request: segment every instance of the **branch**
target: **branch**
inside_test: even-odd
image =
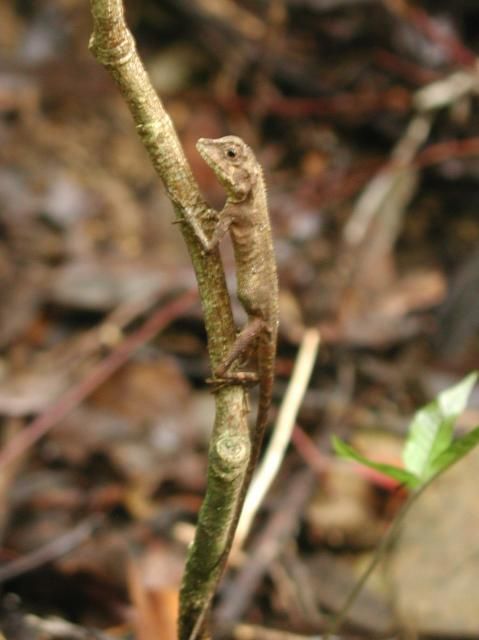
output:
[[[186,640],[194,629],[199,628],[201,637],[208,637],[203,621],[197,624],[198,615],[203,619],[204,607],[210,604],[215,587],[220,577],[229,551],[227,543],[231,538],[230,530],[235,525],[240,508],[241,490],[249,457],[250,445],[245,392],[240,386],[232,385],[221,389],[215,394],[216,406],[216,417],[210,446],[207,495],[201,509],[195,539],[188,557],[180,598],[180,639]],[[139,135],[159,176],[162,180],[174,207],[177,220],[181,222],[184,209],[206,212],[208,208],[201,195],[170,118],[153,88],[136,50],[134,40],[125,23],[122,0],[90,0],[93,23],[93,31],[90,43],[91,52],[111,73],[131,111]],[[181,224],[181,229],[190,254],[197,279],[208,339],[209,354],[213,370],[223,361],[235,338],[235,329],[222,264],[217,250],[205,255],[188,225]]]
[[[24,428],[11,438],[0,451],[0,471],[5,472],[9,465],[36,443],[82,402],[88,398],[96,389],[113,375],[119,368],[123,366],[137,349],[150,340],[161,330],[174,319],[189,308],[195,300],[196,296],[194,291],[189,290],[157,311],[137,330],[125,339],[108,355],[93,366],[80,381],[70,387]]]
[[[309,382],[317,355],[320,341],[320,335],[318,329],[310,328],[305,331],[293,371],[266,451],[248,490],[243,509],[238,525],[233,546],[233,553],[239,552],[250,530],[252,522],[263,500],[275,478],[282,463],[289,443],[299,409]]]

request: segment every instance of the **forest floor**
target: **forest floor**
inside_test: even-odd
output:
[[[217,617],[230,625],[232,638],[316,639],[343,601],[404,500],[404,490],[383,477],[336,458],[329,440],[336,433],[376,460],[397,464],[409,420],[417,408],[479,365],[479,6],[475,0],[409,2],[405,0],[275,0],[258,3],[228,0],[148,1],[128,4],[128,20],[154,84],[172,118],[203,192],[212,206],[221,207],[225,194],[194,148],[197,138],[237,133],[254,148],[266,175],[281,287],[281,318],[273,417],[277,415],[306,327],[319,329],[321,345],[284,462],[252,530],[242,558],[225,574],[216,605]],[[0,4],[0,532],[0,627],[6,640],[126,638],[174,640],[179,582],[205,488],[208,441],[215,407],[205,381],[209,374],[204,329],[192,269],[168,199],[139,141],[130,116],[112,80],[87,51],[91,24],[87,3],[79,0],[43,0]],[[400,540],[349,613],[344,633],[348,638],[479,638],[476,476],[479,456],[473,453],[428,490],[409,517]],[[457,428],[465,431],[479,423],[479,390]],[[234,291],[234,261],[227,241],[222,256]],[[245,320],[236,305],[238,327]]]

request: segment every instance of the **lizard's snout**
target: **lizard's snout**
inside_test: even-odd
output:
[[[211,144],[211,140],[206,138],[199,138],[196,144],[197,149],[198,148],[204,148],[210,145]]]

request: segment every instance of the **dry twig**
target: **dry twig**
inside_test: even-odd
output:
[[[247,416],[246,391],[239,385],[226,385],[215,393],[216,417],[210,446],[207,494],[201,509],[194,543],[189,554],[180,597],[179,638],[186,640],[199,629],[201,638],[210,637],[205,623],[201,618],[209,605],[228,556],[232,530],[236,525],[242,502],[244,479],[250,456],[251,444]],[[119,0],[90,0],[94,28],[89,47],[95,56],[111,73],[131,112],[139,135],[174,207],[177,220],[182,222],[186,210],[208,213],[208,208],[199,191],[170,118],[152,86],[136,50],[134,40],[125,22],[123,3]],[[217,249],[205,255],[190,226],[182,224],[181,228],[196,274],[208,338],[209,353],[213,371],[223,362],[235,339],[235,329],[222,264]]]
[[[171,303],[162,308],[146,321],[140,329],[126,339],[108,356],[93,367],[86,377],[69,389],[55,402],[14,437],[8,443],[0,453],[0,469],[13,461],[25,452],[61,420],[90,395],[118,369],[122,366],[141,345],[150,340],[173,319],[188,309],[196,298],[196,292],[188,291]]]
[[[273,434],[258,470],[250,486],[238,526],[234,543],[234,550],[238,552],[247,536],[256,513],[276,476],[290,441],[296,418],[314,366],[320,342],[320,337],[318,329],[308,329],[304,334],[291,378],[278,415]]]

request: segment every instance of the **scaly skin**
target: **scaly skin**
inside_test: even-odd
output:
[[[231,236],[235,255],[237,282],[237,295],[248,316],[248,321],[236,340],[224,361],[214,372],[214,382],[221,383],[251,381],[259,381],[259,404],[256,422],[251,435],[251,455],[242,488],[235,520],[232,525],[224,553],[229,553],[247,489],[258,459],[271,403],[278,325],[278,283],[275,257],[267,204],[266,191],[262,171],[250,147],[237,136],[228,136],[218,139],[199,139],[197,149],[226,190],[227,198],[224,208],[216,215],[217,221],[209,238],[205,233],[194,211],[185,211],[185,218],[192,228],[205,251],[212,251],[229,230]],[[257,359],[257,372],[229,371],[230,366],[247,352],[252,346]],[[197,636],[194,631],[190,640]]]

